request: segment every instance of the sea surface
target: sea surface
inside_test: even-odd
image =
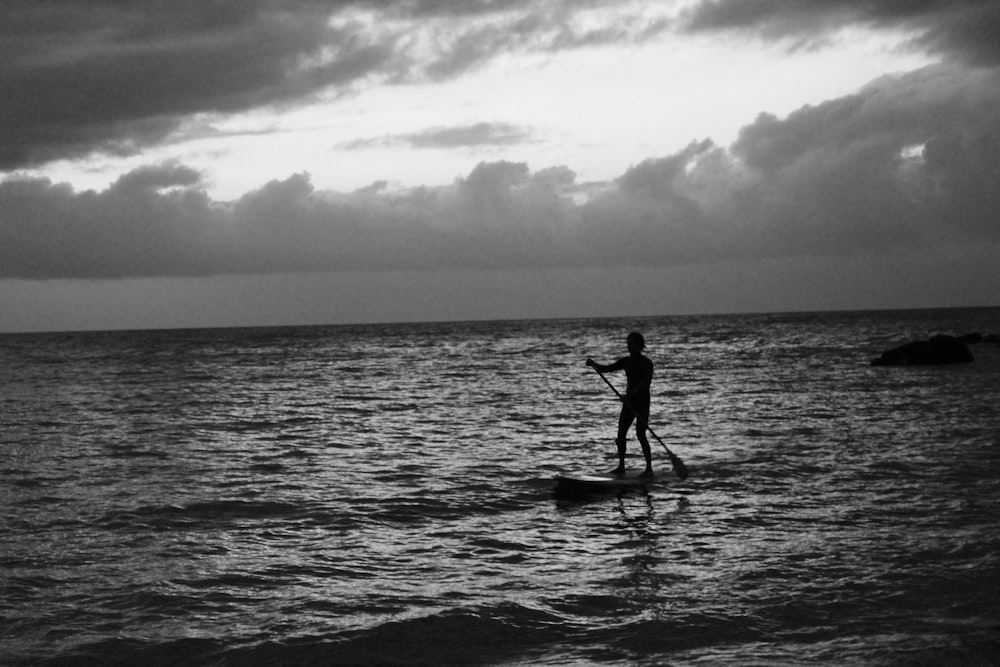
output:
[[[1000,309],[976,309],[4,335],[0,340],[0,665],[277,665],[402,664],[574,665],[987,665],[1000,663],[1000,345],[973,344],[974,363],[939,367],[871,367],[868,362],[887,348],[935,334],[1000,333]],[[652,438],[658,482],[647,491],[564,502],[552,497],[555,476],[612,469],[618,399],[584,361],[589,355],[605,363],[625,353],[625,335],[642,330],[656,368],[651,427],[691,471],[687,480],[677,478],[660,442]],[[644,465],[633,436],[628,464]]]

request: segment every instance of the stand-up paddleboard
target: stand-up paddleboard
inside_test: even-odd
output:
[[[642,469],[628,471],[623,475],[617,475],[613,473],[596,473],[556,477],[553,492],[556,499],[578,499],[601,494],[610,494],[621,493],[634,490],[644,490],[656,484],[658,480],[656,477],[641,477]]]

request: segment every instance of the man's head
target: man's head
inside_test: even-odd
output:
[[[629,351],[632,352],[638,353],[642,352],[645,347],[645,342],[644,337],[641,333],[633,331],[627,336],[626,340]]]

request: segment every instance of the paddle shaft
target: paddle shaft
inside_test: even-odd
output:
[[[646,430],[659,442],[666,452],[678,476],[683,479],[687,477],[688,473],[684,464],[666,445],[660,437],[651,429],[647,422]],[[620,392],[596,366],[593,367],[595,371],[614,392],[621,402],[638,418],[639,414]]]

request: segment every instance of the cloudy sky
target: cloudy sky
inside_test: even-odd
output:
[[[318,323],[989,305],[1000,302],[1000,2],[931,0],[687,0],[633,3],[623,0],[173,0],[4,0],[0,13],[0,331]]]

